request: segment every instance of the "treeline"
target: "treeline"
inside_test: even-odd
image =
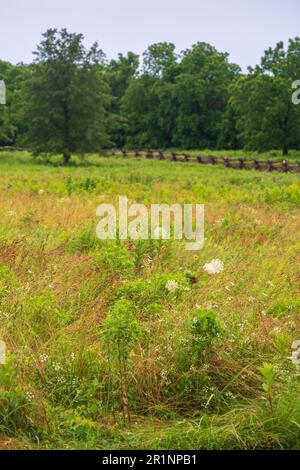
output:
[[[30,64],[13,65],[0,60],[0,80],[4,79],[7,89],[7,106],[0,106],[0,145],[31,146],[36,153],[43,154],[60,153],[67,163],[72,153],[82,154],[113,146],[122,147],[135,147],[201,149],[205,148],[240,149],[263,151],[280,148],[286,156],[289,149],[300,149],[300,107],[292,103],[293,83],[300,78],[300,38],[291,39],[286,50],[282,41],[265,52],[259,65],[243,74],[239,66],[230,62],[228,54],[219,52],[211,45],[200,42],[178,55],[172,43],[159,43],[150,46],[141,57],[131,52],[126,55],[119,54],[118,59],[109,61],[96,42],[89,50],[84,47],[82,35],[51,29],[46,32],[34,55],[36,59]]]

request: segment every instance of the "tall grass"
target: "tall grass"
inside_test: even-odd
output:
[[[91,156],[82,166],[54,167],[35,161],[28,155],[0,154],[0,339],[6,341],[8,353],[7,363],[0,366],[0,446],[35,448],[103,448],[278,449],[299,448],[300,409],[299,404],[299,369],[288,359],[293,341],[300,339],[299,252],[300,179],[298,175],[267,174],[176,163]],[[170,241],[108,242],[98,240],[95,235],[97,204],[104,202],[115,203],[119,195],[127,195],[131,202],[156,203],[205,203],[205,246],[199,254],[185,251],[183,243]],[[273,366],[272,407],[261,369],[265,362]],[[224,271],[212,277],[202,269],[205,264],[218,257],[224,264]],[[171,280],[179,287],[174,290],[166,288]]]

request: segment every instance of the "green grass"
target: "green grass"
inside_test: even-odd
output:
[[[247,159],[254,159],[263,160],[276,159],[274,160],[280,159],[284,160],[285,159],[293,161],[294,160],[300,160],[300,150],[290,150],[288,156],[284,157],[281,150],[275,150],[266,152],[262,152],[239,150],[204,150],[194,151],[195,150],[188,152],[194,155],[198,154],[202,155],[206,155],[225,156],[233,158],[245,157]]]
[[[0,448],[177,449],[300,449],[299,369],[288,359],[293,341],[300,339],[299,251],[300,209],[300,175],[240,171],[217,167],[152,160],[89,156],[82,162],[73,157],[71,165],[65,167],[46,164],[26,153],[12,154],[0,153],[0,338],[7,343],[8,362],[0,367]],[[131,202],[150,203],[205,203],[205,246],[198,254],[186,251],[182,242],[107,242],[96,239],[96,207],[101,203],[117,203],[119,195],[127,195]],[[275,378],[270,395],[263,390],[263,378],[259,370],[265,361],[275,366]],[[210,277],[202,267],[216,257],[224,262],[224,272]],[[168,280],[176,280],[183,288],[172,295],[165,287]],[[120,363],[117,344],[121,344],[125,332],[129,339]],[[201,321],[197,330],[191,328],[196,315]]]

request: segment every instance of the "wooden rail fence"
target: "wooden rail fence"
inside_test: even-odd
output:
[[[147,149],[135,149],[131,150],[121,149],[123,150],[112,149],[109,153],[113,155],[122,155],[125,157],[131,157],[135,158],[142,157],[149,159],[153,159],[166,160],[178,162],[195,162],[200,164],[217,165],[223,165],[228,168],[250,170],[256,170],[272,172],[275,171],[285,173],[291,172],[296,173],[300,173],[300,161],[289,161],[284,159],[260,160],[247,157],[233,158],[225,156],[224,157],[211,155],[192,155],[188,153],[166,152],[161,150]]]
[[[103,150],[103,154],[110,155],[122,155],[125,157],[131,157],[135,158],[142,157],[149,159],[153,159],[166,160],[178,162],[194,162],[207,165],[223,165],[228,168],[248,170],[256,170],[272,172],[275,171],[283,173],[300,173],[300,161],[289,161],[285,159],[276,159],[260,160],[247,157],[233,158],[227,156],[201,155],[193,155],[186,153],[169,152],[155,149],[134,149],[130,150],[122,149]],[[32,151],[30,148],[18,147],[0,147],[0,152]]]

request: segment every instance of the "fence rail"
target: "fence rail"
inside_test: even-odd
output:
[[[246,157],[234,158],[225,156],[205,155],[194,155],[187,153],[170,152],[154,149],[134,149],[130,150],[122,149],[113,149],[103,151],[103,154],[110,155],[122,155],[125,157],[131,157],[135,158],[142,157],[149,159],[153,159],[166,160],[185,163],[192,162],[207,165],[222,165],[228,168],[244,170],[256,170],[272,172],[275,171],[283,173],[300,173],[300,161],[289,161],[285,159],[274,159],[262,160]],[[0,147],[0,152],[32,151],[30,148],[20,147]]]
[[[125,157],[131,157],[135,158],[142,157],[149,159],[170,160],[168,161],[182,162],[186,163],[191,162],[208,165],[222,165],[228,168],[250,170],[257,170],[270,172],[275,171],[285,173],[289,172],[298,173],[300,172],[300,161],[294,161],[294,162],[283,159],[261,160],[247,157],[233,158],[225,156],[224,157],[211,155],[192,155],[188,153],[167,152],[165,151],[150,149],[134,149],[130,150],[122,149],[123,150],[112,149],[109,153],[113,155],[122,155]]]
[[[27,147],[0,147],[0,152],[10,152],[27,151],[32,151],[32,149]]]

